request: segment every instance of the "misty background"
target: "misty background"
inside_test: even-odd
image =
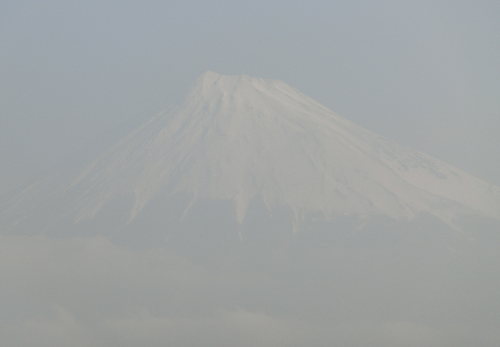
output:
[[[281,80],[362,127],[429,154],[492,183],[500,185],[500,43],[500,4],[496,1],[249,1],[144,1],[2,1],[0,5],[0,203],[57,167],[66,158],[89,159],[96,147],[110,144],[172,103],[206,70],[229,75],[247,75]],[[0,235],[0,345],[11,346],[203,346],[451,346],[498,346],[500,339],[500,226],[498,221],[471,217],[461,221],[461,232],[426,214],[406,225],[382,216],[360,232],[356,227],[361,221],[341,220],[337,226],[319,224],[293,241],[290,232],[271,233],[257,222],[250,226],[262,233],[248,233],[247,243],[227,237],[221,223],[207,233],[197,233],[215,214],[210,212],[194,216],[184,233],[165,245],[133,249],[100,234],[52,236],[34,229],[30,235]]]

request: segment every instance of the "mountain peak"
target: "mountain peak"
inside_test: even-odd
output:
[[[263,80],[259,78],[252,78],[246,75],[222,75],[208,70],[198,77],[195,84],[202,83],[206,85],[212,84],[216,84],[223,85],[231,82],[236,83],[243,81]]]
[[[247,93],[251,90],[264,90],[268,87],[270,82],[260,78],[252,78],[246,75],[221,75],[208,70],[198,78],[192,90],[191,96],[192,95],[197,93],[202,95],[207,99],[211,99],[216,98],[221,95],[233,95],[239,93]]]
[[[198,104],[199,107],[203,107],[214,110],[223,107],[232,107],[234,116],[241,114],[242,110],[250,108],[267,112],[273,110],[278,112],[282,112],[281,116],[285,116],[299,112],[306,113],[328,113],[330,118],[335,119],[343,123],[351,123],[346,120],[338,116],[317,102],[281,81],[277,80],[250,77],[246,75],[222,75],[209,71],[207,71],[198,78],[187,97],[185,101],[191,105]]]

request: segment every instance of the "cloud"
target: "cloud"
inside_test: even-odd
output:
[[[404,346],[408,347],[427,346],[467,346],[467,341],[479,334],[460,327],[441,329],[409,322],[394,321],[375,324],[362,324],[352,325],[336,322],[311,323],[287,318],[274,317],[265,313],[242,310],[229,311],[221,310],[208,315],[186,315],[154,316],[145,310],[122,318],[108,318],[86,325],[77,321],[76,317],[64,308],[55,306],[50,316],[24,322],[20,325],[10,325],[1,330],[3,342],[10,346],[104,346],[108,347],[157,346],[242,346],[284,347],[289,346],[326,346],[339,345],[356,347],[361,346]],[[481,331],[480,337],[481,346],[493,346],[500,340],[498,334],[493,328],[488,331]]]
[[[31,237],[0,236],[0,340],[7,346],[66,346],[187,346],[333,346],[439,346],[498,345],[500,338],[495,320],[480,312],[484,323],[472,324],[444,318],[448,313],[431,310],[432,301],[422,301],[415,290],[400,292],[404,287],[396,288],[391,295],[383,294],[399,283],[373,267],[362,268],[362,255],[336,249],[323,250],[321,256],[312,261],[308,252],[292,261],[285,259],[275,269],[269,262],[262,267],[246,267],[227,263],[215,268],[194,262],[171,250],[158,248],[137,252],[118,247],[102,237],[62,239],[41,236]],[[388,258],[387,253],[380,249],[376,252],[363,252],[371,263],[381,261],[375,257]],[[334,266],[325,256],[336,251],[333,261],[342,263]],[[381,279],[366,279],[368,269]],[[461,300],[460,291],[453,290],[447,293]],[[420,314],[411,314],[414,306],[420,309]],[[479,294],[474,287],[469,287],[473,295]],[[392,271],[388,261],[384,271]],[[242,257],[243,263],[253,259]],[[458,300],[449,303],[460,306]],[[490,302],[490,308],[496,307],[494,302]],[[436,289],[435,283],[426,283]]]

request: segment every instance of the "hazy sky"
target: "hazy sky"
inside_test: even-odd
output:
[[[421,1],[326,1],[190,1],[0,0],[0,202],[109,130],[130,128],[152,117],[154,110],[174,100],[204,72],[281,79],[349,120],[407,146],[421,150],[500,186],[500,1]],[[238,243],[229,248],[211,235],[177,247],[173,242],[141,252],[121,247],[100,236],[77,238],[72,229],[63,237],[8,235],[0,235],[0,341],[10,346],[103,346],[224,346],[433,346],[498,346],[500,314],[500,266],[498,224],[470,219],[469,226],[475,238],[458,237],[450,227],[419,220],[403,233],[390,234],[392,225],[381,219],[379,231],[364,233],[347,230],[330,234],[312,233],[309,241],[274,245],[271,233],[256,234],[257,243]]]
[[[500,4],[496,1],[233,1],[47,1],[1,1],[0,9],[0,192],[4,195],[15,190],[104,132],[124,121],[152,116],[150,110],[190,85],[198,75],[208,70],[223,74],[241,74],[282,80],[315,99],[342,116],[364,127],[411,147],[419,149],[493,183],[500,184]]]

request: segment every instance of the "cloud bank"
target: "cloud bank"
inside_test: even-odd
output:
[[[349,244],[328,244],[321,247],[298,247],[271,253],[240,247],[215,265],[161,246],[142,252],[122,248],[101,237],[64,239],[41,236],[27,237],[0,236],[1,322],[0,335],[5,346],[200,346],[329,346],[333,345],[354,346],[495,346],[500,342],[498,307],[499,263],[495,253],[486,252],[482,261],[471,262],[468,254],[471,250],[459,243],[446,254],[438,254],[429,247],[420,248],[419,256],[396,254],[393,246],[367,246],[358,240]]]

